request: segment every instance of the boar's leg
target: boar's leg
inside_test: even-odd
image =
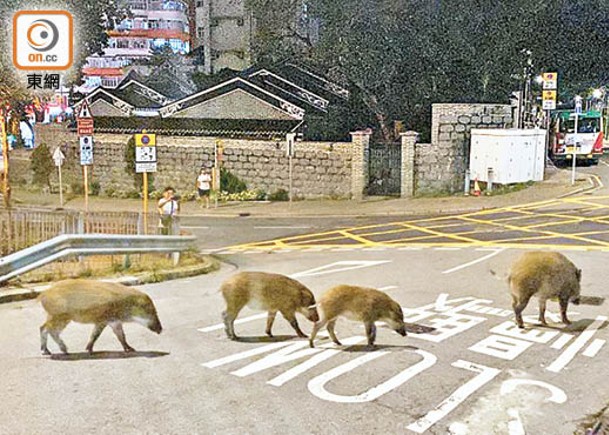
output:
[[[375,322],[365,322],[365,328],[368,341],[368,345],[369,347],[373,347],[374,346],[374,342],[376,338],[376,327],[374,323]]]
[[[567,318],[567,314],[568,302],[569,302],[568,298],[563,298],[562,296],[559,300],[562,322],[567,325],[571,324],[571,321]]]
[[[303,333],[299,327],[297,320],[295,316],[295,313],[288,313],[284,311],[282,311],[282,313],[283,317],[287,320],[296,332],[298,336],[299,337],[303,338],[307,338],[307,335]]]
[[[328,332],[333,342],[338,345],[342,345],[340,342],[337,338],[335,334],[334,328],[336,324],[336,319],[333,320],[328,322],[327,327]]]
[[[314,348],[314,340],[319,330],[325,326],[328,321],[324,318],[315,323],[314,324],[312,331],[309,338],[309,344],[311,348]]]
[[[530,297],[519,301],[513,294],[513,304],[512,304],[514,311],[516,319],[516,322],[519,328],[524,328],[524,324],[522,316],[522,313],[526,307],[529,301]]]
[[[55,317],[49,316],[46,322],[40,327],[41,343],[41,350],[43,354],[47,355],[51,354],[47,346],[47,337],[49,333],[53,339],[58,345],[62,353],[67,354],[67,347],[61,338],[60,334],[70,321],[68,318],[62,317]]]
[[[276,311],[269,311],[268,314],[266,328],[266,335],[270,337],[273,337],[272,332],[272,327],[275,319],[276,313]]]
[[[234,331],[234,321],[236,317],[229,314],[228,311],[223,311],[222,314],[223,321],[225,326],[225,332],[228,338],[232,340],[236,340],[238,338],[237,337]]]
[[[86,347],[87,352],[92,353],[93,351],[93,347],[96,341],[106,326],[106,324],[104,323],[97,323],[94,328],[89,341]]]
[[[127,343],[123,328],[121,322],[111,322],[110,326],[123,347],[123,348],[125,352],[131,352],[135,350]]]
[[[539,298],[539,320],[542,325],[547,326],[547,323],[545,319],[546,301],[547,300],[543,298]]]

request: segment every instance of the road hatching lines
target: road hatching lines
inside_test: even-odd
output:
[[[409,247],[454,248],[474,247],[479,248],[516,248],[594,250],[609,251],[609,196],[597,196],[549,200],[540,202],[447,216],[439,216],[332,230],[318,233],[306,234],[235,246],[226,248],[230,252],[282,250],[308,250],[314,248],[405,248]]]

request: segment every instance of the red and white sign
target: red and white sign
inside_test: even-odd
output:
[[[86,100],[84,100],[79,109],[77,120],[77,132],[79,136],[92,136],[94,131],[94,121],[90,110],[88,104]]]

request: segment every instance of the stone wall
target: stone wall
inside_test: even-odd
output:
[[[414,167],[415,191],[417,195],[435,194],[446,193],[450,194],[464,190],[465,173],[469,165],[470,135],[471,128],[510,128],[512,124],[512,109],[511,105],[487,104],[433,104],[432,109],[432,133],[431,144],[416,144]]]
[[[358,186],[362,183],[354,183],[351,163],[356,147],[367,146],[367,135],[365,144],[352,142],[296,142],[293,163],[293,193],[295,197],[308,198],[330,197],[335,198],[351,198],[353,185]],[[270,194],[282,188],[288,191],[289,181],[288,161],[284,142],[228,139],[222,139],[218,141],[223,147],[223,167],[244,181],[250,189],[259,188]],[[214,147],[218,139],[213,137],[157,136],[157,150],[158,172],[154,174],[154,188],[159,191],[169,184],[183,194],[195,191],[195,180],[200,168],[204,166],[211,167],[214,161]],[[125,148],[131,135],[111,134],[95,134],[94,139],[94,164],[92,168],[92,179],[100,183],[102,192],[135,192],[134,177],[126,173]],[[76,135],[57,125],[37,126],[37,143],[45,142],[52,150],[61,145],[69,162],[68,169],[79,175],[78,155],[78,139]]]

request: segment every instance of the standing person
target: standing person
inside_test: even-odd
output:
[[[163,197],[158,201],[158,210],[160,217],[161,234],[166,235],[171,235],[177,233],[177,217],[180,207],[178,198],[175,194],[175,190],[171,187],[166,187],[163,193]]]
[[[29,122],[26,117],[24,117],[20,122],[19,126],[20,130],[20,134],[25,148],[26,149],[30,150],[34,148],[34,130],[32,126]]]
[[[198,193],[199,198],[202,202],[204,199],[207,208],[209,208],[209,198],[212,178],[209,170],[201,167],[200,173],[196,181],[196,186]]]

